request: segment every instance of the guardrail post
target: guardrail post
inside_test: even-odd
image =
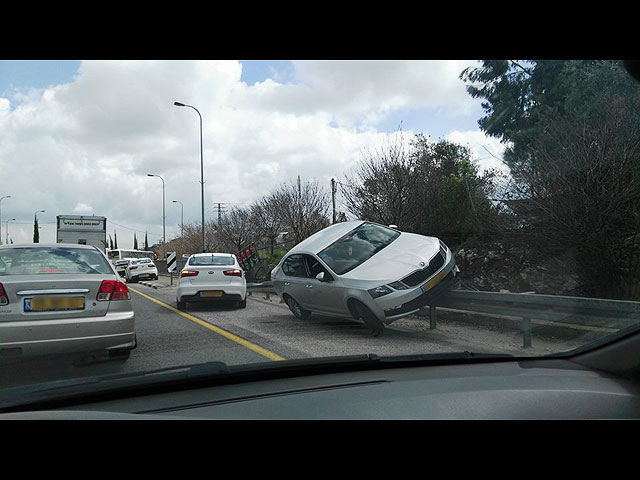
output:
[[[431,306],[429,307],[430,325],[430,329],[436,329],[436,308],[435,306]]]
[[[522,325],[523,339],[523,348],[530,348],[531,346],[531,319],[527,317],[523,317]]]

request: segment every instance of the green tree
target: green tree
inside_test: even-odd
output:
[[[540,257],[567,255],[577,259],[577,268],[582,278],[584,290],[588,295],[637,298],[640,292],[629,287],[638,285],[640,280],[640,137],[640,87],[627,73],[620,62],[605,60],[545,61],[484,61],[481,68],[464,70],[461,77],[472,84],[466,87],[472,96],[484,99],[483,105],[486,115],[478,122],[482,130],[506,142],[505,161],[513,176],[511,207],[519,219],[518,239]]]
[[[114,231],[114,249],[118,249],[117,237],[117,233],[115,229]]]
[[[34,222],[33,239],[33,243],[39,243],[39,230],[37,216],[34,216]]]
[[[134,250],[138,250],[138,244],[136,234],[134,231],[133,248]]]
[[[144,246],[144,250],[147,251],[149,250],[149,246],[148,241],[147,232],[145,232]]]

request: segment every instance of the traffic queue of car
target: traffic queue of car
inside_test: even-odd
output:
[[[0,357],[13,356],[72,353],[125,360],[137,345],[135,316],[127,283],[135,283],[142,279],[158,279],[158,269],[152,260],[147,258],[121,259],[112,264],[97,247],[69,244],[0,245]],[[452,253],[440,239],[404,232],[368,221],[353,221],[334,224],[316,233],[289,250],[270,274],[274,289],[296,318],[305,320],[313,313],[361,320],[378,336],[393,321],[416,312],[449,287],[458,270]],[[176,304],[179,311],[194,303],[232,301],[239,308],[246,308],[247,292],[246,275],[234,254],[213,252],[192,254],[181,269],[176,290]]]

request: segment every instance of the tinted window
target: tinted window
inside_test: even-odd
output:
[[[188,264],[195,266],[223,265],[234,265],[235,261],[234,257],[230,256],[212,256],[205,256],[191,257]]]
[[[338,274],[343,274],[353,269],[370,258],[395,240],[401,233],[383,226],[371,223],[364,223],[328,247],[321,251],[318,255],[332,270]]]
[[[299,254],[295,254],[287,258],[283,263],[282,270],[285,275],[297,277],[309,277],[305,264],[305,260],[303,255]]]
[[[4,265],[0,270],[0,275],[24,275],[57,273],[70,274],[84,273],[93,274],[109,274],[113,273],[106,258],[97,251],[88,249],[81,249],[54,247],[42,247],[40,248],[12,248],[3,250],[2,255]]]

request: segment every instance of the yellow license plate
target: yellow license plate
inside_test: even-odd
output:
[[[81,310],[85,308],[84,297],[38,297],[36,298],[25,299],[25,311],[31,312],[54,311]]]
[[[201,291],[201,296],[208,297],[221,297],[223,292],[221,291],[203,291],[202,293]]]
[[[432,288],[444,278],[447,274],[448,273],[444,270],[443,270],[434,277],[425,283],[421,288],[423,292],[425,292]]]

